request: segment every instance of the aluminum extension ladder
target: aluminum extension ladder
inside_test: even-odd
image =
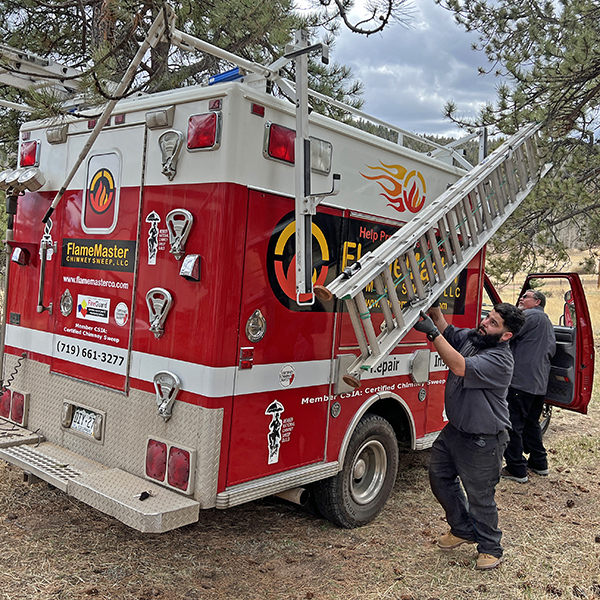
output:
[[[438,198],[426,209],[377,248],[349,267],[326,287],[315,285],[315,294],[322,300],[329,300],[334,296],[345,301],[361,353],[348,369],[342,380],[352,387],[359,387],[361,372],[375,367],[386,358],[419,319],[421,310],[427,310],[483,247],[552,166],[548,164],[541,167],[538,155],[537,136],[540,125],[533,123],[521,129]],[[376,334],[370,311],[379,307],[384,319],[381,333]],[[408,299],[402,305],[396,289],[404,281]],[[394,281],[391,270],[396,260],[402,276]],[[377,294],[376,302],[366,300],[365,294],[374,288]]]

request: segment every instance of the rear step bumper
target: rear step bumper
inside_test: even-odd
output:
[[[0,419],[0,458],[49,483],[70,495],[108,515],[112,516],[129,526],[144,533],[162,533],[198,521],[199,515],[199,502],[119,469],[112,469],[75,453],[45,441],[37,434]],[[142,492],[147,492],[142,497],[149,495],[143,500],[139,499]]]

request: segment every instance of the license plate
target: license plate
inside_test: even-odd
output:
[[[87,435],[93,436],[95,422],[98,415],[94,412],[81,407],[74,407],[73,416],[70,428]]]

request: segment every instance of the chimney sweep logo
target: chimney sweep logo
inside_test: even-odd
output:
[[[115,182],[111,172],[107,169],[103,168],[97,171],[92,178],[88,191],[88,202],[93,211],[98,214],[103,214],[110,208],[114,201],[116,192]]]
[[[298,311],[311,310],[324,311],[319,302],[308,308],[299,306],[296,301],[296,269],[295,222],[293,213],[289,213],[279,221],[273,232],[269,241],[267,257],[268,275],[272,290],[279,301],[288,309]],[[331,253],[328,239],[331,233],[328,229],[335,226],[335,220],[324,218],[319,214],[313,219],[312,228],[313,268],[312,280],[313,284],[324,285],[332,265],[335,265],[336,259]],[[304,301],[308,300],[308,295],[301,296],[299,300]]]
[[[401,213],[407,210],[412,213],[417,213],[423,208],[426,198],[426,185],[424,177],[419,171],[413,170],[409,171],[401,165],[386,165],[380,161],[380,166],[365,165],[377,174],[371,175],[360,173],[365,179],[376,181],[383,190],[379,195],[388,200],[388,206]]]

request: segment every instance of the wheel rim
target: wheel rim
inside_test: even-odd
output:
[[[374,500],[383,487],[387,470],[387,455],[384,447],[378,440],[369,440],[362,445],[357,453],[351,470],[350,489],[353,500],[358,504],[364,505]]]
[[[540,416],[539,423],[542,434],[543,436],[548,429],[552,413],[552,406],[545,403],[542,412]]]
[[[552,413],[552,406],[547,404],[545,404],[543,408],[542,412],[540,416],[540,424],[542,424],[551,417]]]

